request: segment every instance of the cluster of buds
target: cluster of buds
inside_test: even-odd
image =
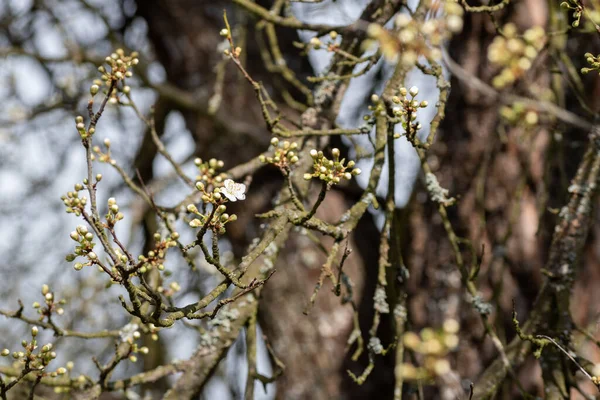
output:
[[[226,28],[222,28],[220,32],[220,36],[226,38],[230,45],[230,49],[225,49],[223,50],[223,54],[228,57],[231,56],[235,58],[239,58],[239,55],[240,57],[242,51],[241,47],[235,47],[233,44],[233,39],[230,30]]]
[[[384,29],[381,25],[371,24],[368,29],[368,34],[370,38],[378,41],[383,55],[390,61],[398,60],[407,67],[414,66],[420,56],[434,60],[439,60],[442,54],[441,47],[444,41],[450,38],[452,34],[459,33],[463,27],[463,19],[464,9],[454,1],[448,0],[444,2],[444,12],[439,13],[439,17],[429,19],[423,22],[416,20],[404,13],[399,14],[395,20],[395,28],[394,32]]]
[[[296,142],[282,141],[281,142],[276,138],[271,138],[271,147],[269,150],[273,152],[272,156],[270,155],[259,155],[259,161],[263,163],[273,164],[285,172],[288,171],[290,166],[298,162],[299,160],[297,153],[298,144]]]
[[[99,145],[94,145],[92,149],[95,154],[92,154],[92,160],[97,160],[104,163],[108,163],[112,165],[116,165],[116,161],[111,157],[111,142],[109,138],[105,138],[103,143],[107,151],[103,152]]]
[[[580,0],[568,0],[561,2],[560,6],[569,10],[573,10],[572,15],[574,20],[572,24],[573,27],[579,27],[581,18],[584,9],[583,5]]]
[[[133,323],[129,323],[122,327],[119,331],[119,335],[121,342],[125,343],[134,344],[136,340],[138,340],[141,336],[138,324]]]
[[[427,107],[429,103],[425,100],[420,102],[414,98],[419,94],[419,90],[415,85],[408,90],[404,87],[400,88],[397,95],[392,97],[392,103],[395,105],[392,109],[393,114],[405,130],[407,138],[410,141],[414,140],[416,134],[422,127],[420,123],[416,121],[418,109]],[[398,138],[402,135],[395,133],[393,138]]]
[[[158,341],[159,337],[158,334],[159,330],[160,329],[153,324],[151,323],[145,327],[144,332],[149,333],[153,341]]]
[[[130,87],[125,84],[125,79],[132,76],[131,68],[139,63],[138,54],[137,52],[133,52],[127,57],[122,49],[118,49],[104,60],[109,67],[101,66],[97,69],[102,73],[101,81],[94,81],[94,84],[90,88],[90,93],[93,97],[98,93],[103,83],[109,89],[112,85],[114,89],[110,95],[110,102],[115,104],[119,101],[117,96],[119,91],[125,94],[130,94]]]
[[[459,329],[459,325],[457,321],[453,319],[449,319],[444,322],[442,330],[436,331],[430,328],[426,328],[421,331],[419,335],[413,332],[408,332],[404,334],[402,339],[406,348],[411,350],[418,354],[423,358],[423,364],[420,368],[408,363],[404,363],[399,367],[404,378],[410,380],[427,380],[442,376],[450,372],[450,364],[446,357],[450,351],[456,349],[459,343],[459,339],[457,335]]]
[[[87,203],[87,196],[80,196],[79,192],[83,190],[84,186],[80,183],[74,184],[74,191],[70,191],[65,195],[61,196],[61,199],[66,207],[66,212],[75,214],[76,216],[80,216],[84,208]],[[102,178],[100,174],[98,174],[97,179],[99,175],[98,182]]]
[[[73,253],[66,255],[66,261],[70,262],[74,261],[79,256],[86,257],[88,261],[85,264],[81,263],[76,263],[73,267],[77,270],[81,270],[86,265],[91,265],[97,263],[98,257],[93,250],[95,243],[92,241],[94,237],[92,233],[88,231],[87,227],[83,225],[79,225],[76,229],[70,233],[70,238],[78,243]]]
[[[24,339],[21,343],[24,350],[11,352],[9,349],[3,349],[0,353],[2,357],[12,356],[13,359],[19,363],[24,365],[31,370],[44,370],[50,362],[56,358],[57,356],[52,343],[43,344],[40,348],[37,341],[37,337],[39,330],[37,326],[33,326],[31,329],[31,333],[32,339],[29,341]],[[57,370],[49,373],[43,373],[44,376],[56,377],[67,373],[67,369],[63,367],[59,367]]]
[[[386,115],[386,108],[384,103],[381,99],[379,95],[373,93],[370,98],[372,104],[368,105],[368,109],[370,113],[363,116],[363,120],[365,121],[366,125],[366,129],[370,130],[376,123],[377,115]]]
[[[149,353],[149,348],[144,346],[140,347],[136,342],[136,340],[140,339],[141,335],[139,331],[139,326],[134,323],[127,323],[119,332],[120,339],[122,343],[126,343],[130,345],[128,358],[132,362],[136,362],[137,358],[136,353],[147,354]]]
[[[195,158],[194,163],[198,170],[198,174],[196,177],[196,181],[203,184],[204,186],[215,187],[221,187],[223,183],[227,176],[227,174],[223,172],[219,172],[224,166],[224,161],[213,158],[207,161],[204,161],[200,158]]]
[[[242,51],[241,47],[237,46],[238,47],[233,48],[233,50],[227,49],[224,50],[223,53],[226,56],[230,56],[230,55],[235,58],[239,58],[239,55],[240,57]]]
[[[112,197],[107,200],[108,211],[105,216],[108,227],[113,227],[116,223],[124,218],[123,213],[119,211],[119,206],[118,206],[115,198]]]
[[[49,316],[54,312],[59,315],[62,315],[64,312],[63,305],[66,304],[66,300],[62,299],[57,301],[54,294],[50,289],[50,288],[47,284],[43,284],[41,290],[44,300],[45,308],[40,303],[36,301],[32,304],[32,308],[36,309],[38,314],[40,315],[40,321]]]
[[[500,73],[493,78],[492,83],[495,88],[502,88],[510,85],[520,78],[531,68],[533,60],[537,57],[539,52],[543,47],[546,40],[546,36],[544,30],[541,26],[535,26],[525,31],[522,37],[518,36],[517,28],[514,24],[508,23],[502,28],[503,36],[496,36],[488,49],[488,59],[494,64],[502,67]]]
[[[75,118],[76,128],[82,140],[90,137],[95,133],[95,129],[94,127],[86,128],[86,125],[85,125],[83,116],[78,116]]]
[[[586,60],[591,67],[585,67],[581,69],[582,74],[586,74],[593,71],[598,71],[600,75],[600,55],[598,56],[594,56],[594,55],[590,53],[586,53],[585,56]]]
[[[225,179],[217,188],[215,183],[211,185],[206,185],[201,181],[196,182],[196,189],[202,193],[201,198],[204,204],[212,204],[217,207],[228,201],[228,200],[234,202],[238,200],[244,200],[246,188],[245,184],[237,183],[230,179]]]
[[[330,31],[328,36],[330,40],[325,43],[317,35],[311,38],[308,44],[311,48],[315,50],[319,50],[325,47],[329,51],[334,51],[339,47],[336,41],[338,37],[338,33],[335,31]]]
[[[510,106],[502,106],[499,111],[502,118],[506,120],[510,125],[520,127],[526,130],[529,130],[537,126],[539,121],[539,114],[537,110],[532,108],[528,108],[523,102],[515,102]]]
[[[148,251],[147,255],[139,255],[138,258],[137,272],[143,274],[156,267],[160,272],[165,270],[164,262],[168,249],[177,246],[177,241],[180,236],[178,232],[173,232],[167,237],[163,237],[158,233],[154,233],[154,245],[153,249]],[[126,262],[127,260],[127,255],[119,254],[121,261]]]
[[[362,171],[358,168],[354,168],[356,162],[352,161],[348,161],[347,164],[344,158],[340,160],[340,150],[334,147],[331,152],[332,156],[332,160],[325,157],[322,151],[318,151],[315,149],[310,150],[310,154],[313,159],[313,173],[308,173],[304,174],[304,179],[309,180],[315,177],[328,184],[329,185],[339,184],[343,178],[349,180],[354,176],[359,175]]]
[[[187,211],[195,215],[195,218],[190,221],[189,224],[192,228],[198,228],[206,226],[208,229],[212,229],[216,231],[220,234],[225,234],[225,225],[230,222],[233,222],[237,220],[237,215],[234,214],[230,215],[226,212],[226,206],[223,204],[216,205],[213,211],[205,213],[200,212],[194,204],[189,204],[187,207]],[[223,197],[220,197],[219,202],[223,201]],[[216,193],[220,196],[220,191]]]

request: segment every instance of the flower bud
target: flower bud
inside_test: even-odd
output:
[[[202,222],[198,219],[193,219],[193,220],[189,222],[189,226],[193,228],[197,228],[202,226]]]
[[[413,96],[416,96],[418,94],[419,90],[416,86],[414,86],[409,89],[409,93]]]
[[[314,37],[310,39],[310,43],[314,48],[318,50],[321,46],[322,44],[319,38],[315,36],[316,37]]]
[[[90,93],[93,97],[94,96],[98,93],[99,89],[99,86],[95,84],[90,87]]]

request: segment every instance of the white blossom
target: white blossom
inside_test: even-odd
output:
[[[139,327],[137,324],[133,323],[129,323],[123,327],[119,332],[120,338],[122,342],[126,342],[133,343],[134,340],[139,333],[137,333],[137,331]]]
[[[224,185],[220,192],[227,197],[227,199],[233,202],[240,200],[244,200],[245,198],[246,185],[241,183],[235,183],[232,179],[227,179],[224,181]]]

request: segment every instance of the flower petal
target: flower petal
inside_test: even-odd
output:
[[[237,201],[237,199],[235,195],[226,190],[225,190],[221,192],[227,199],[233,202]]]

